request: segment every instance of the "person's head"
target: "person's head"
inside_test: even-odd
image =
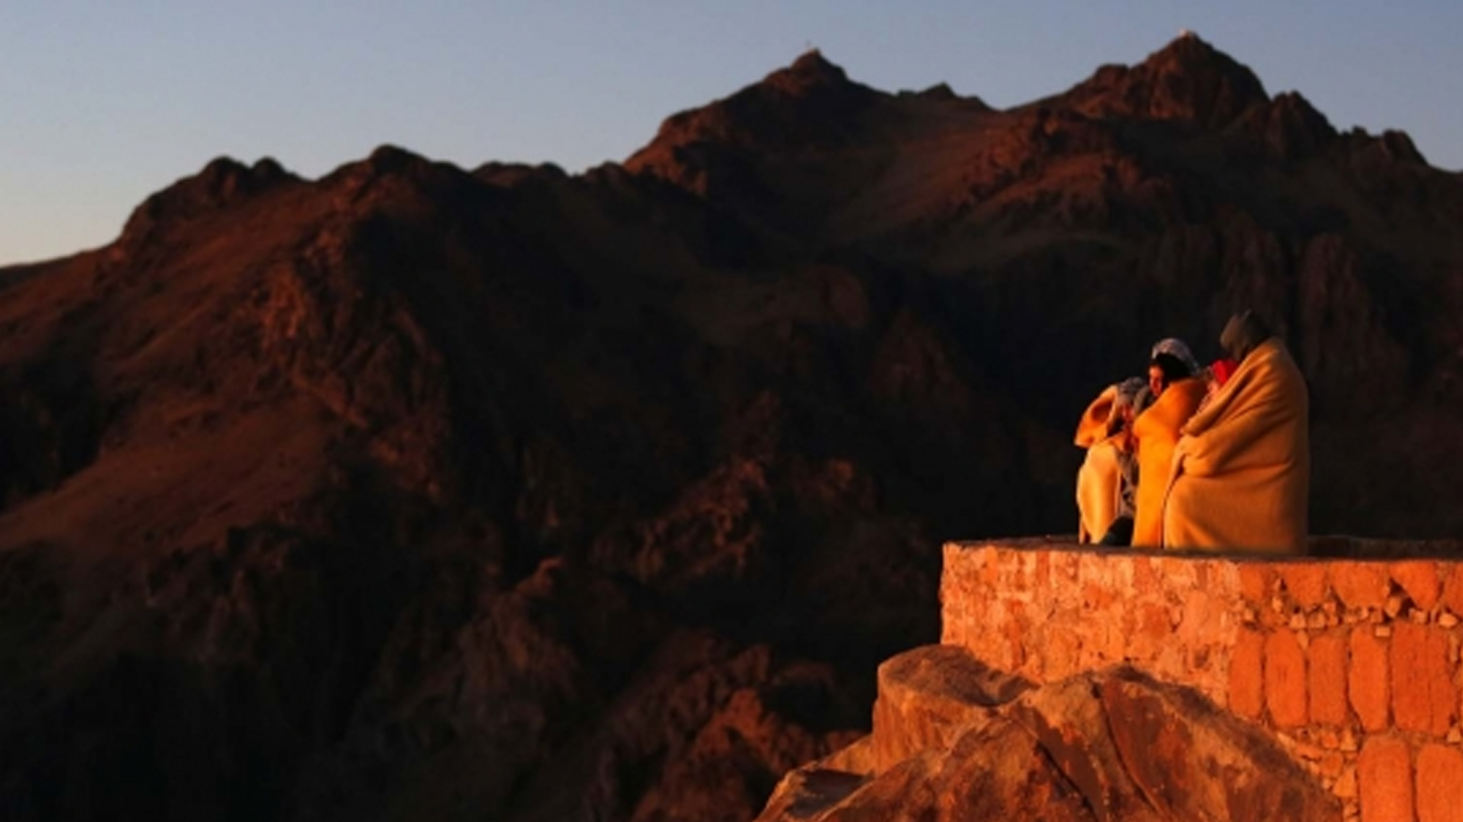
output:
[[[1166,388],[1174,382],[1194,375],[1179,359],[1171,355],[1165,354],[1158,354],[1151,362],[1148,369],[1148,388],[1154,396],[1161,395]]]
[[[1148,372],[1148,387],[1155,398],[1175,381],[1195,376],[1201,369],[1186,344],[1175,338],[1168,338],[1157,343],[1152,350]]]
[[[1116,386],[1116,395],[1109,419],[1109,434],[1115,434],[1131,424],[1133,417],[1145,408],[1148,386],[1142,377],[1131,377]]]
[[[1251,310],[1244,310],[1232,316],[1221,333],[1219,345],[1237,362],[1242,362],[1249,353],[1273,336],[1273,332],[1260,316]]]

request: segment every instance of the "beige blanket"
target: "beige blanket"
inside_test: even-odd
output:
[[[1209,405],[1189,420],[1174,451],[1173,472],[1163,511],[1163,543],[1165,548],[1245,551],[1296,554],[1305,553],[1309,478],[1308,395],[1302,375],[1282,342],[1273,337],[1248,355],[1228,382],[1214,395]]]

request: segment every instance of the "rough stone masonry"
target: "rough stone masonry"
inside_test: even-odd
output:
[[[1463,640],[1463,562],[1433,559],[1290,559],[1100,551],[1048,540],[946,544],[941,595],[944,644],[960,646],[996,667],[1042,684],[1113,664],[1129,663],[1161,679],[1195,688],[1226,709],[1273,732],[1292,757],[1342,800],[1346,818],[1370,822],[1463,822],[1463,674],[1459,653]]]

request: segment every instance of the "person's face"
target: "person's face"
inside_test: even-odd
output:
[[[1159,396],[1163,390],[1163,373],[1161,368],[1156,365],[1150,365],[1148,369],[1148,381],[1150,391],[1155,398]]]

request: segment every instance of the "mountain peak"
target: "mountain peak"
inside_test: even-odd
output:
[[[843,69],[828,60],[815,48],[799,56],[790,66],[770,73],[763,80],[700,108],[681,112],[665,120],[655,140],[625,162],[632,172],[651,170],[703,192],[707,189],[706,147],[713,152],[731,149],[761,151],[834,144],[846,138],[847,125],[856,114],[878,96],[872,89],[850,80]],[[686,148],[699,145],[702,149],[688,154]],[[730,176],[740,176],[728,168]]]
[[[793,95],[800,95],[821,89],[842,87],[850,84],[847,74],[841,67],[826,59],[818,49],[814,48],[803,53],[788,67],[769,74],[764,80],[765,85]]]
[[[1265,98],[1266,94],[1260,80],[1251,70],[1224,52],[1216,48],[1192,31],[1185,30],[1175,39],[1145,60],[1141,67],[1157,74],[1182,75],[1197,77],[1211,77],[1229,81],[1239,90],[1250,96]]]
[[[183,178],[150,196],[132,212],[123,231],[123,241],[135,244],[164,224],[172,221],[185,220],[206,212],[236,203],[283,184],[301,182],[299,178],[285,169],[272,157],[263,157],[250,166],[230,157],[222,156],[209,161],[197,174]]]
[[[1105,66],[1065,96],[1077,109],[1092,116],[1186,122],[1205,127],[1221,127],[1233,121],[1253,105],[1270,101],[1263,85],[1253,71],[1190,31],[1185,30],[1174,40],[1136,66]]]
[[[798,57],[789,68],[794,71],[832,71],[842,75],[843,70],[823,56],[819,48],[810,48]]]

